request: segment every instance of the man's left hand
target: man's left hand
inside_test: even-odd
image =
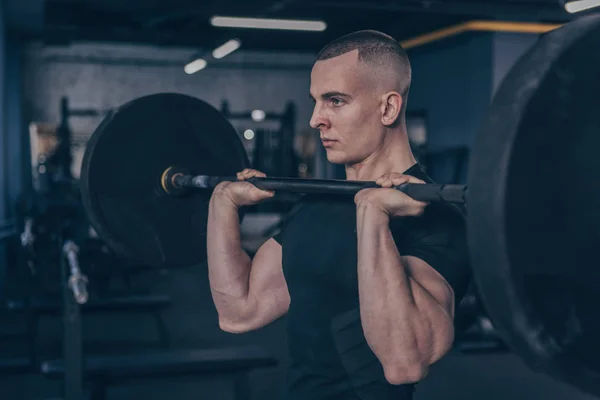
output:
[[[391,187],[398,186],[405,183],[411,183],[424,184],[425,182],[412,176],[398,173],[386,173],[376,180],[376,184],[382,188],[370,188],[361,190],[356,194],[354,199],[357,206],[374,206],[391,217],[414,216],[419,216],[423,213],[428,203],[415,200],[398,190]]]

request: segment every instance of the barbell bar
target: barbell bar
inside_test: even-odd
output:
[[[280,191],[291,193],[339,195],[354,195],[363,189],[380,187],[375,182],[369,181],[337,180],[294,178],[285,178],[253,177],[245,180],[263,190]],[[221,182],[237,182],[237,177],[224,177],[201,175],[195,176],[185,173],[182,169],[170,166],[161,174],[161,186],[166,193],[173,195],[182,195],[192,189],[213,189]],[[407,183],[393,187],[416,200],[426,202],[466,203],[467,185],[433,184],[417,184]]]

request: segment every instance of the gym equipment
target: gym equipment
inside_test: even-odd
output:
[[[78,304],[84,304],[88,301],[89,295],[87,289],[88,279],[81,271],[79,264],[78,253],[79,255],[79,247],[71,240],[67,240],[63,247],[63,252],[68,262],[70,273],[68,281],[68,286],[73,292],[75,299]]]
[[[176,162],[192,172],[199,171],[212,175],[231,174],[250,166],[245,150],[237,133],[231,125],[216,109],[200,100],[178,94],[162,94],[143,97],[120,107],[102,121],[89,140],[82,163],[80,182],[83,204],[96,231],[117,254],[143,265],[158,266],[190,266],[205,259],[207,211],[211,193],[206,191],[197,195],[176,198],[164,192],[160,185],[160,179],[167,168]]]
[[[600,115],[597,111],[600,82],[600,49],[600,16],[589,16],[573,21],[545,35],[511,70],[496,95],[471,154],[468,193],[464,185],[402,185],[398,189],[419,200],[467,202],[470,252],[476,284],[492,321],[509,346],[534,369],[600,396],[600,345],[597,340],[600,330],[596,309],[600,304],[597,248],[600,241],[600,182],[596,175],[600,169]],[[95,228],[120,255],[151,264],[169,267],[194,265],[205,259],[207,206],[213,186],[249,166],[236,132],[220,113],[200,100],[176,94],[159,94],[130,101],[104,120],[93,135],[84,158],[82,175],[84,204]],[[250,181],[259,187],[274,190],[351,195],[372,182],[297,180],[281,178],[256,178]]]
[[[149,351],[139,354],[89,356],[85,357],[84,367],[81,373],[84,380],[91,383],[91,400],[104,400],[108,398],[107,391],[108,387],[144,379],[152,379],[168,377],[184,377],[213,376],[218,375],[232,380],[232,393],[225,397],[237,400],[248,399],[250,382],[248,374],[256,370],[275,367],[278,363],[273,356],[258,346],[238,346],[233,347],[206,349],[192,349]],[[61,360],[44,361],[40,366],[42,374],[50,378],[60,379],[68,372],[65,363]],[[83,397],[64,397],[68,399],[78,400]]]
[[[41,155],[42,159],[37,160],[44,168],[52,171],[52,175],[53,181],[65,181],[70,182],[73,178],[72,170],[73,164],[73,145],[77,145],[81,144],[81,139],[74,135],[70,126],[70,118],[75,117],[102,117],[111,112],[111,110],[100,110],[88,108],[71,108],[67,97],[61,97],[59,109],[59,123],[56,129],[56,135],[57,143],[56,147],[51,153],[47,154]],[[38,165],[38,173],[40,165]]]
[[[600,156],[600,119],[598,95],[600,88],[600,52],[592,50],[600,48],[600,16],[596,15],[576,20],[553,32],[546,34],[509,72],[498,91],[473,147],[470,163],[468,210],[469,243],[475,281],[492,321],[512,350],[523,358],[531,368],[544,372],[600,396],[600,346],[597,339],[600,334],[600,322],[595,311],[600,304],[598,252],[600,241]]]
[[[32,361],[28,358],[24,357],[17,358],[6,358],[0,359],[0,373],[4,376],[16,374],[23,374],[30,373],[34,368]]]
[[[293,102],[288,102],[280,113],[266,110],[231,111],[228,101],[224,100],[221,104],[220,113],[229,121],[233,122],[235,127],[239,132],[244,131],[244,140],[242,141],[248,155],[250,163],[253,167],[269,176],[300,177],[300,171],[299,161],[294,151],[294,139],[298,136],[295,132],[296,124],[296,108]],[[251,207],[244,208],[247,214],[264,213],[282,214],[288,212],[291,206],[297,198],[292,195],[283,196],[280,194],[269,202],[262,202]]]
[[[287,176],[294,176],[297,169],[293,162],[293,140],[295,136],[296,114],[296,107],[292,102],[288,102],[285,106],[284,111],[280,113],[275,112],[263,111],[264,115],[256,115],[259,110],[249,111],[231,111],[229,104],[226,100],[221,103],[220,113],[229,121],[236,120],[262,122],[262,121],[275,122],[278,126],[272,133],[271,139],[267,141],[264,138],[259,132],[267,133],[269,130],[259,129],[255,129],[256,133],[254,150],[251,157],[253,161],[252,165],[261,167],[257,168],[268,175]],[[267,166],[263,164],[265,158],[269,161]],[[262,168],[263,166],[271,168]],[[278,171],[276,173],[270,170]]]

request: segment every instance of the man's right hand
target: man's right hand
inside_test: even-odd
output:
[[[237,182],[220,182],[215,188],[214,193],[217,194],[226,196],[234,202],[238,207],[254,205],[274,196],[274,191],[266,191],[258,188],[251,183],[244,181],[253,177],[266,177],[265,173],[252,169],[245,169],[242,171],[237,173]]]

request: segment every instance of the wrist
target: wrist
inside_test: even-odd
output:
[[[233,208],[237,209],[241,206],[238,203],[225,188],[226,187],[221,187],[217,186],[214,190],[210,200],[211,206],[216,205],[220,207]]]

